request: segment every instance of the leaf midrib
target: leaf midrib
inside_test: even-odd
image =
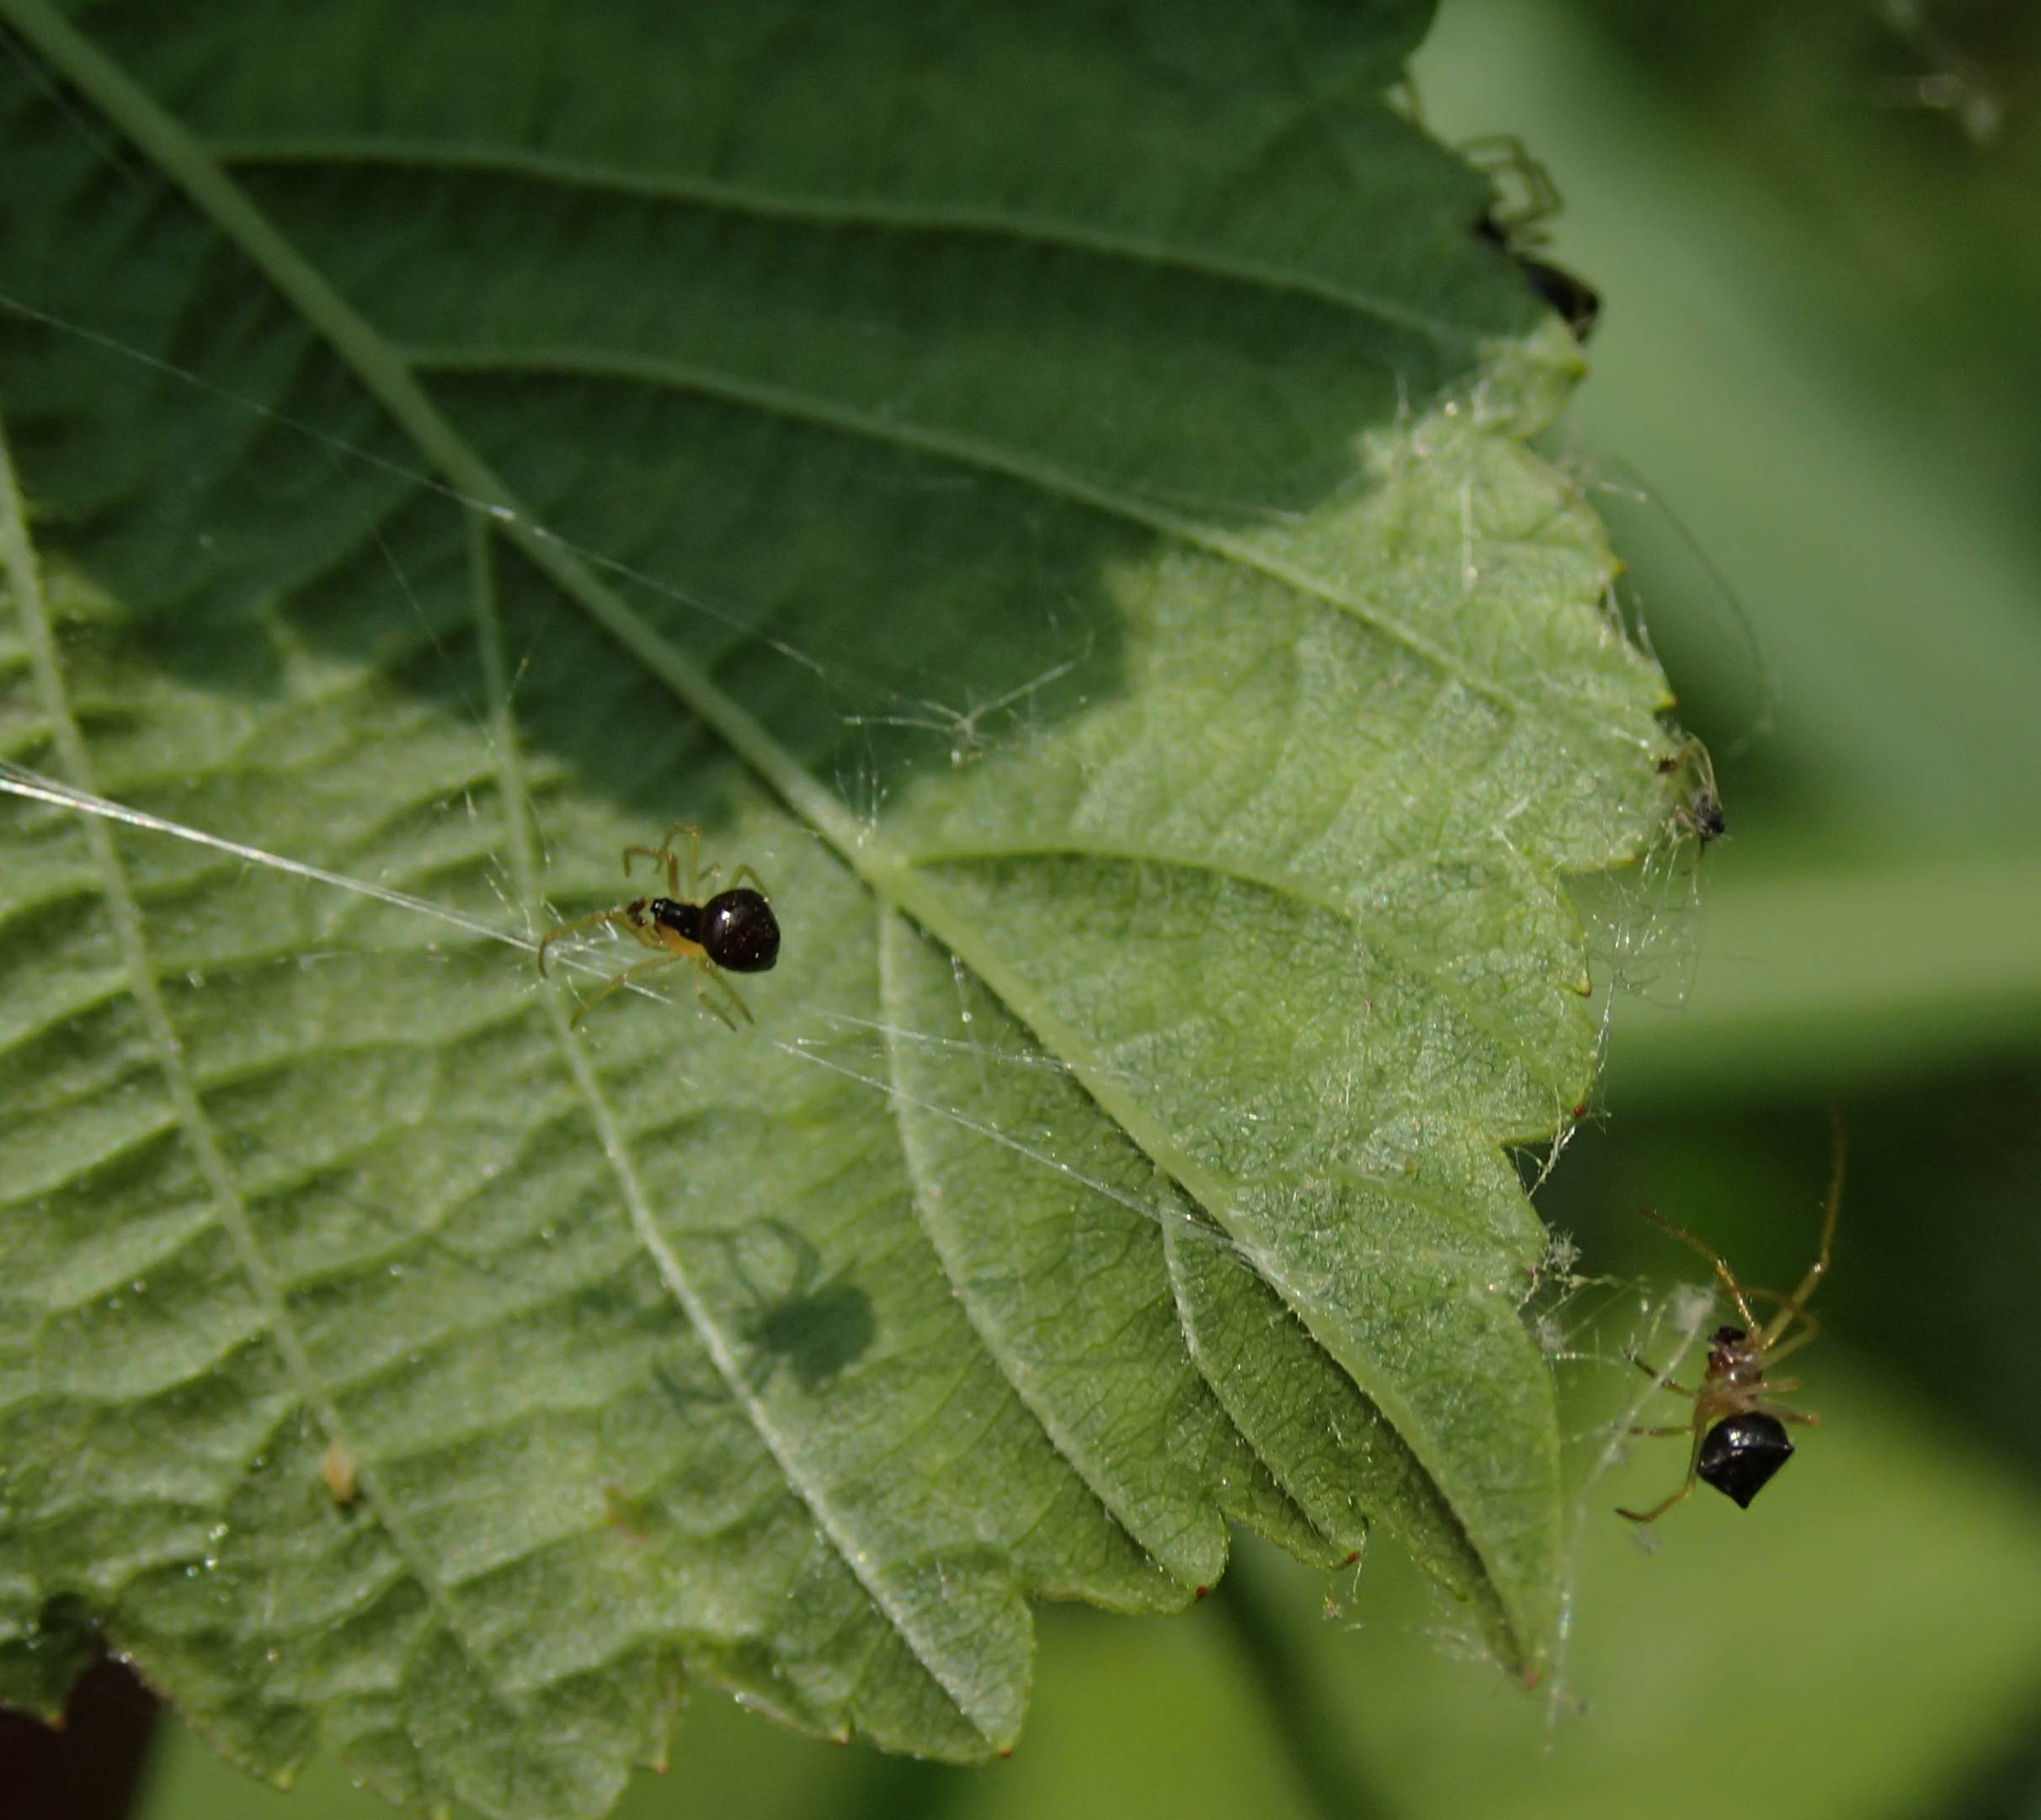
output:
[[[944,1668],[937,1648],[918,1635],[912,1613],[866,1564],[823,1489],[802,1470],[791,1444],[781,1433],[676,1251],[660,1233],[624,1134],[557,992],[542,994],[548,1024],[564,1066],[599,1138],[637,1243],[653,1260],[663,1287],[692,1327],[733,1401],[791,1487],[868,1598],[962,1715],[994,1745],[1001,1742]],[[488,527],[472,511],[464,514],[475,622],[492,710],[492,740],[509,828],[513,876],[520,902],[534,905],[542,899],[540,871],[515,720],[509,708],[514,694],[496,602]]]
[[[1078,1032],[1049,1013],[992,944],[979,940],[940,889],[877,838],[741,708],[601,582],[579,553],[526,514],[514,494],[433,403],[405,360],[244,194],[192,134],[45,0],[0,0],[0,17],[8,20],[171,178],[323,337],[466,503],[484,514],[603,629],[670,689],[825,840],[867,887],[927,929],[972,970],[1051,1052],[1062,1056],[1106,1115],[1215,1216],[1231,1200],[1224,1179],[1184,1151],[1157,1120],[1106,1078]],[[1399,1431],[1441,1490],[1460,1479],[1403,1400],[1363,1384],[1387,1414],[1400,1406]],[[1534,1657],[1536,1625],[1527,1626],[1514,1591],[1497,1578],[1488,1548],[1475,1545],[1516,1628],[1523,1659]],[[1244,1248],[1244,1254],[1282,1294],[1287,1275],[1276,1261]],[[1309,1305],[1292,1289],[1284,1297],[1293,1309]],[[1463,1501],[1448,1490],[1447,1501],[1458,1514]]]

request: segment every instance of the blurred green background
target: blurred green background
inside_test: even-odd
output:
[[[1649,1446],[1584,1500],[1574,1642],[1555,1697],[1524,1697],[1475,1658],[1389,1548],[1330,1582],[1245,1544],[1227,1585],[1182,1620],[1137,1624],[1070,1610],[1044,1612],[1031,1729],[1010,1762],[961,1773],[808,1743],[698,1690],[667,1775],[640,1782],[623,1812],[647,1816],[1710,1816],[1752,1807],[1799,1817],[2041,1816],[2041,12],[2030,4],[1816,0],[1670,9],[1615,0],[1447,0],[1416,72],[1425,118],[1442,138],[1514,131],[1549,167],[1567,201],[1548,253],[1601,288],[1606,312],[1565,443],[1634,564],[1636,600],[1694,726],[1715,744],[1732,835],[1706,856],[1703,911],[1676,934],[1695,962],[1684,1003],[1664,980],[1617,1006],[1598,1107],[1539,1199],[1605,1285],[1559,1311],[1575,1348],[1618,1345],[1648,1292],[1696,1269],[1634,1213],[1648,1200],[1711,1237],[1756,1281],[1790,1280],[1808,1256],[1827,1168],[1827,1102],[1846,1113],[1852,1170],[1821,1345],[1805,1356],[1806,1397],[1828,1424],[1749,1514],[1704,1493],[1642,1545],[1611,1508],[1675,1482],[1678,1444]],[[139,1811],[149,1820],[344,1820],[386,1811],[322,1765],[289,1798],[253,1786],[173,1725],[159,1730]],[[1622,1374],[1592,1364],[1564,1371],[1587,1406]],[[1771,730],[1729,755],[1770,694]]]

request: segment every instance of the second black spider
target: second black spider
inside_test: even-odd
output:
[[[1674,1382],[1639,1357],[1633,1361],[1666,1389],[1693,1400],[1692,1419],[1674,1425],[1633,1428],[1635,1435],[1691,1436],[1692,1448],[1686,1478],[1672,1493],[1646,1510],[1621,1509],[1617,1514],[1641,1525],[1655,1521],[1691,1494],[1697,1482],[1705,1482],[1745,1509],[1794,1451],[1785,1425],[1817,1426],[1817,1416],[1781,1405],[1775,1399],[1798,1388],[1798,1381],[1769,1376],[1780,1360],[1815,1339],[1820,1326],[1805,1305],[1828,1271],[1843,1185],[1844,1146],[1838,1121],[1831,1176],[1815,1260],[1790,1295],[1740,1283],[1725,1261],[1684,1228],[1646,1209],[1655,1222],[1706,1259],[1735,1305],[1741,1324],[1724,1324],[1713,1333],[1700,1385],[1692,1390]],[[1758,1321],[1753,1300],[1769,1301],[1776,1310],[1768,1322]]]
[[[1466,142],[1459,149],[1476,168],[1489,177],[1496,192],[1489,207],[1474,224],[1474,232],[1511,258],[1528,288],[1564,320],[1577,341],[1585,343],[1599,320],[1601,301],[1598,293],[1581,279],[1539,256],[1548,242],[1543,226],[1560,210],[1560,197],[1548,172],[1513,136],[1489,136]],[[1520,192],[1513,200],[1505,190],[1505,178]]]

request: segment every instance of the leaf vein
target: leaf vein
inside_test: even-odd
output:
[[[216,1215],[263,1312],[266,1330],[281,1356],[299,1397],[331,1439],[346,1445],[338,1409],[325,1393],[289,1311],[280,1285],[256,1237],[248,1208],[202,1101],[150,961],[139,905],[104,822],[88,817],[84,828],[130,977],[130,987],[149,1032],[179,1128],[213,1196]],[[91,790],[93,779],[83,738],[68,705],[53,631],[47,615],[4,428],[0,427],[0,554],[29,643],[37,689],[50,716],[63,767],[76,786]],[[514,1711],[525,1711],[525,1701],[495,1679],[487,1658],[466,1637],[451,1601],[432,1573],[429,1556],[365,1461],[359,1469],[360,1489],[432,1604],[444,1628]]]
[[[340,136],[214,136],[208,143],[226,166],[352,165],[507,177],[615,195],[702,207],[828,228],[852,227],[1001,237],[1187,272],[1195,276],[1303,296],[1466,350],[1477,346],[1485,332],[1351,287],[1314,279],[1304,272],[1244,259],[1230,260],[1159,240],[1090,230],[1079,222],[923,203],[914,206],[882,203],[790,200],[754,187],[670,173],[652,175],[590,160],[501,146],[455,146],[423,140],[363,140]]]
[[[413,344],[400,354],[408,370],[449,373],[546,375],[648,385],[710,396],[888,446],[927,455],[1016,482],[1211,555],[1281,584],[1292,593],[1355,619],[1462,684],[1524,719],[1559,718],[1557,703],[1535,704],[1454,652],[1357,594],[1344,591],[1242,539],[1040,461],[953,432],[914,425],[796,391],[655,357],[553,345],[488,350]],[[1566,700],[1598,734],[1587,712],[1591,704]]]

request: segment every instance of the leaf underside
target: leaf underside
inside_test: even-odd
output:
[[[786,932],[778,969],[739,985],[759,1023],[733,1035],[670,970],[571,1029],[572,998],[482,934],[159,834],[12,801],[0,837],[0,1699],[51,1709],[98,1627],[227,1753],[279,1780],[320,1743],[399,1802],[525,1816],[596,1813],[664,1746],[687,1668],[804,1727],[958,1759],[1012,1743],[1029,1684],[1031,1595],[1170,1611],[1222,1574],[1232,1521],[1331,1564],[1378,1520],[1462,1599],[1504,1658],[1533,1673],[1553,1618],[1560,1491],[1550,1381],[1519,1313],[1544,1244],[1505,1147],[1551,1136],[1592,1077],[1584,950],[1563,876],[1634,859],[1667,827],[1665,688],[1598,609],[1613,565],[1592,516],[1525,445],[1572,383],[1572,349],[1469,226],[1485,189],[1383,104],[1426,7],[1298,8],[1287,40],[1175,9],[690,8],[408,5],[397,55],[376,8],[226,4],[174,24],[152,8],[0,0],[20,54],[0,62],[1,757],[173,822],[417,897],[520,938],[623,899],[618,849],[697,822],[709,858],[763,875]],[[584,994],[641,950],[596,941],[562,969]]]

